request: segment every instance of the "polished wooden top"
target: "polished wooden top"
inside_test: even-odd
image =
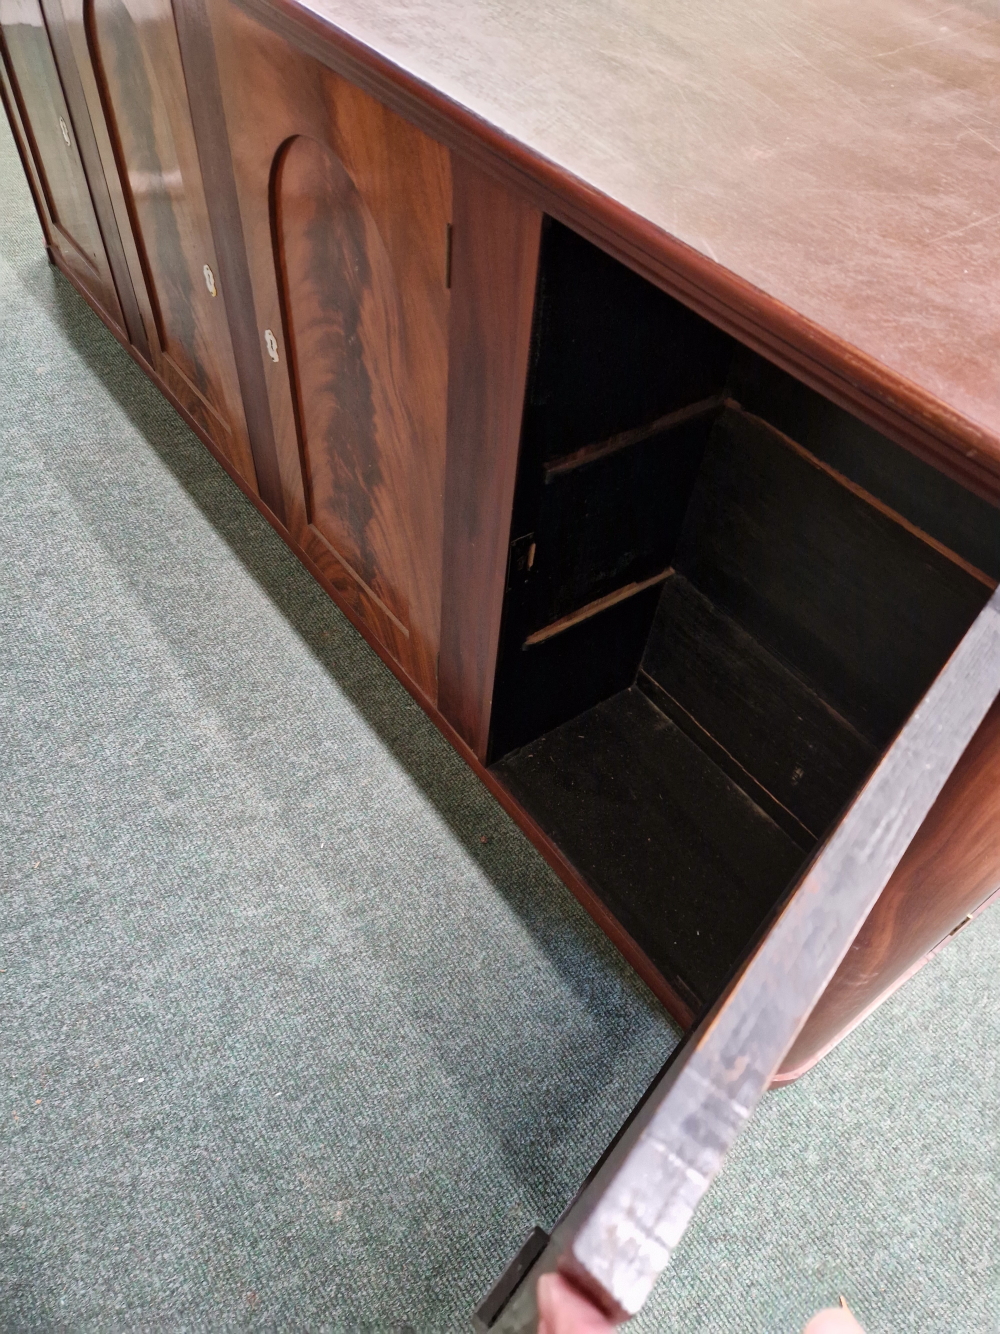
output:
[[[851,348],[921,391],[924,418],[942,404],[979,429],[965,431],[963,454],[983,450],[991,473],[1000,470],[1000,17],[993,0],[944,5],[925,0],[767,0],[755,6],[740,0],[430,0],[241,0],[249,8],[295,14],[315,32],[337,31],[407,77],[499,132],[512,148],[575,180],[662,236],[706,257],[844,344],[849,365]]]

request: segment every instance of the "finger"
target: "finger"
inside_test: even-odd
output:
[[[802,1334],[863,1334],[861,1327],[850,1312],[843,1308],[830,1308],[818,1312],[808,1323]]]
[[[573,1286],[559,1274],[545,1274],[538,1281],[539,1334],[614,1334],[614,1328],[602,1313]]]

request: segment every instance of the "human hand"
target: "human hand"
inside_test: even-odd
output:
[[[614,1327],[598,1309],[560,1274],[543,1274],[538,1280],[537,1293],[539,1317],[538,1334],[614,1334]]]
[[[863,1331],[848,1308],[842,1307],[820,1310],[808,1323],[802,1334],[863,1334]]]
[[[614,1334],[615,1328],[595,1306],[563,1277],[558,1274],[545,1274],[539,1278],[537,1289],[539,1319],[538,1334]],[[802,1334],[863,1334],[862,1329],[846,1307],[821,1310],[808,1323]]]

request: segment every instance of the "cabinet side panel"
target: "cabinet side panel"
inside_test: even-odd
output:
[[[542,213],[453,154],[452,300],[449,348],[448,443],[445,495],[444,557],[438,707],[482,761],[486,756],[506,574],[513,497],[532,328]]]
[[[806,1071],[952,932],[995,892],[1000,882],[1000,701],[996,702],[984,720],[783,1063],[777,1082],[786,1082]]]

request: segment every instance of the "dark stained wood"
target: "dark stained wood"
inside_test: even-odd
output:
[[[657,598],[644,592],[670,565],[715,414],[704,406],[723,390],[734,347],[729,338],[569,230],[550,221],[544,226],[536,316],[512,528],[512,553],[526,543],[533,560],[512,560],[494,695],[490,756],[493,760],[634,682]],[[594,617],[590,630],[580,623]]]
[[[599,454],[580,467],[543,475],[546,481],[534,490],[534,507],[529,520],[525,495],[518,498],[524,504],[516,521],[519,531],[532,531],[537,546],[533,566],[516,600],[523,642],[531,642],[537,632],[598,600],[661,575],[673,561],[684,516],[712,427],[712,414],[698,413],[670,424],[623,449]]]
[[[799,672],[832,707],[873,743],[885,745],[910,712],[990,593],[979,578],[837,481],[759,419],[729,409],[718,419],[688,513],[674,564],[715,605],[732,616],[764,646]]]
[[[634,684],[663,584],[657,580],[646,588],[606,605],[596,614],[562,628],[559,633],[528,646],[518,636],[509,607],[505,613],[501,655],[495,684],[489,755],[491,763]]]
[[[273,340],[265,368],[288,524],[298,543],[430,699],[435,700],[441,612],[441,575],[448,361],[447,227],[451,221],[450,161],[447,151],[314,61],[309,60],[221,0],[210,7],[260,338]]]
[[[211,235],[175,30],[169,0],[85,0],[83,13],[90,54],[150,302],[155,332],[152,357],[162,377],[244,476],[254,483],[254,466],[246,430],[218,266]]]
[[[994,501],[1000,498],[1000,407],[991,394],[993,334],[976,335],[974,356],[967,335],[970,316],[989,330],[997,323],[995,303],[983,308],[980,295],[991,287],[992,263],[983,242],[992,206],[988,145],[964,130],[958,108],[964,95],[978,103],[984,124],[991,119],[984,47],[1000,43],[996,21],[983,22],[973,37],[962,22],[943,25],[912,0],[870,10],[844,0],[836,6],[787,2],[760,12],[732,2],[720,11],[650,9],[627,3],[577,10],[537,11],[536,22],[556,28],[544,36],[522,18],[512,32],[506,6],[495,4],[470,27],[459,13],[427,25],[420,8],[376,7],[363,0],[332,15],[322,0],[240,0],[249,12],[685,303],[917,455]],[[866,178],[856,187],[873,213],[868,230],[842,205],[844,166]],[[940,76],[957,97],[927,102],[924,60],[941,58]],[[526,121],[523,87],[537,87],[566,102]],[[957,189],[921,189],[933,160]],[[923,275],[934,278],[934,313],[942,332],[931,334]],[[803,282],[824,252],[823,284],[810,292]],[[865,269],[850,263],[860,237],[869,242]],[[747,218],[747,202],[769,200],[775,211]],[[638,77],[651,114],[636,117]],[[693,211],[685,236],[678,234],[681,203]],[[709,174],[716,196],[709,211],[701,173]],[[811,209],[792,190],[803,172]],[[572,159],[591,148],[590,174]],[[784,169],[792,140],[797,173]],[[901,196],[880,185],[903,179]],[[800,146],[807,123],[813,157]],[[816,69],[830,68],[830,81],[817,83]],[[553,77],[551,52],[559,52],[559,79]],[[839,98],[834,90],[846,81],[853,93]],[[618,109],[610,131],[605,118],[611,104]],[[907,40],[913,29],[926,30],[926,40]],[[746,256],[765,268],[747,273]],[[663,97],[680,98],[668,115]]]
[[[7,116],[17,151],[22,164],[45,241],[46,249],[51,262],[56,262],[51,241],[52,223],[45,203],[41,181],[30,152],[30,136],[21,116],[7,72],[5,60],[0,54],[0,102]],[[3,36],[0,30],[0,51],[2,51]]]
[[[94,125],[73,51],[68,26],[60,0],[41,0],[41,6],[64,93],[74,120],[79,148],[120,306],[129,338],[145,357],[149,350],[139,302],[126,255],[126,234],[122,234],[103,167]]]
[[[564,461],[567,455],[601,446],[637,431],[656,434],[680,422],[723,388],[735,345],[719,330],[571,230],[549,219],[545,224],[540,265],[539,291],[530,379],[525,411],[524,448],[529,460],[543,463],[545,481],[552,480],[552,465]]]
[[[506,575],[510,526],[536,285],[541,215],[456,155],[452,162],[453,196],[449,402],[439,682],[439,707],[481,760],[486,758]]]
[[[995,584],[1000,578],[1000,509],[981,498],[791,376],[742,347],[737,349],[731,368],[726,390],[746,411],[769,422],[776,430],[805,448],[813,458],[836,471],[840,478],[863,488],[870,501],[874,499],[986,575]]]
[[[561,617],[529,635],[524,641],[522,648],[527,649],[542,643],[582,622],[600,614],[618,603],[664,583],[673,573],[672,566],[650,577],[627,584]]]
[[[527,1334],[537,1327],[535,1291],[539,1274],[560,1268],[618,1322],[638,1312],[734,1142],[924,821],[1000,691],[1000,593],[995,593],[821,850],[719,1000],[668,1064],[610,1153],[553,1231],[548,1247],[492,1327],[497,1334]]]
[[[25,148],[32,161],[39,203],[44,211],[48,241],[92,295],[110,320],[122,327],[124,322],[77,140],[76,123],[67,102],[53,55],[41,7],[35,0],[0,0],[0,54],[18,115]]]
[[[700,593],[682,576],[676,575],[665,585],[641,667],[638,685],[805,850],[809,851],[854,793],[878,756],[876,749],[792,672]]]
[[[841,963],[830,984],[786,1056],[775,1082],[785,1083],[803,1074],[903,979],[911,975],[932,951],[981,906],[1000,886],[1000,702],[987,715]]]
[[[504,758],[493,770],[554,840],[675,989],[688,998],[695,1008],[715,998],[731,969],[801,865],[804,854],[703,751],[658,710],[643,693],[634,688],[621,693]]]
[[[721,408],[723,401],[720,396],[715,396],[670,412],[658,418],[650,424],[632,428],[593,444],[583,446],[563,456],[546,461],[543,466],[546,484],[568,472],[597,461],[607,456],[643,443],[655,437],[662,437],[674,427],[690,420],[714,414]]]
[[[241,219],[211,29],[203,0],[174,0],[174,15],[216,255],[230,320],[230,332],[259,494],[281,524],[287,523],[263,363],[264,351],[258,331]]]

